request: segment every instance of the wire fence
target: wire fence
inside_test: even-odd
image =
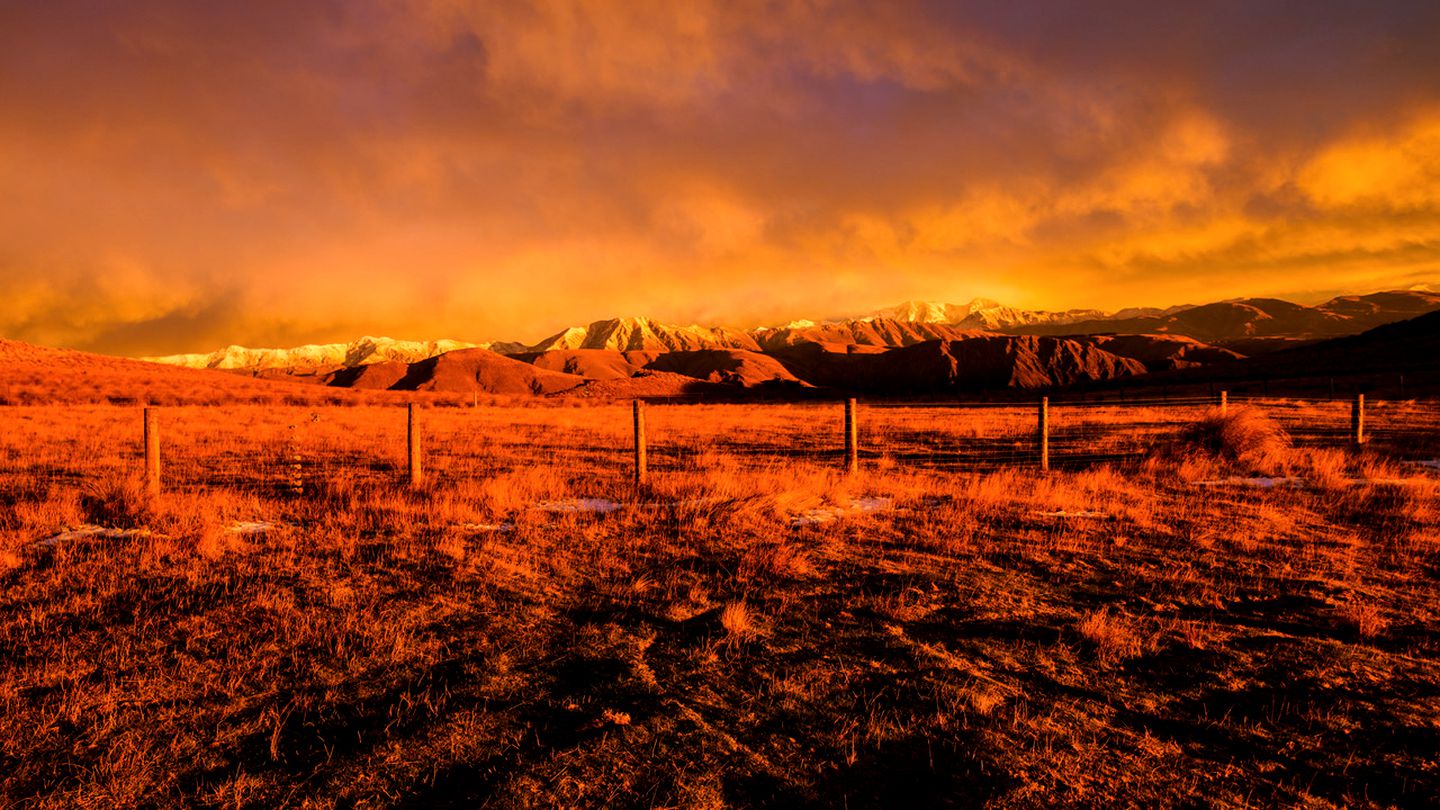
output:
[[[197,406],[158,408],[161,481],[166,489],[229,488],[271,493],[299,493],[339,482],[363,486],[391,486],[411,479],[407,410],[393,407],[349,408]],[[421,478],[438,483],[484,479],[547,468],[598,490],[635,477],[634,414],[628,404],[575,407],[452,407],[415,409]],[[721,463],[741,469],[843,468],[848,459],[843,402],[809,402],[785,404],[650,404],[644,407],[647,474],[654,477]],[[944,471],[982,471],[1041,466],[1039,403],[861,402],[856,411],[856,455],[860,468],[875,470],[917,468]],[[15,490],[142,474],[146,467],[140,408],[96,406],[3,407],[7,429],[0,434],[0,488]],[[1184,399],[1131,399],[1125,402],[1050,401],[1047,413],[1048,465],[1062,469],[1138,461],[1164,448],[1220,407],[1214,399],[1197,397]],[[1440,460],[1440,402],[1377,400],[1363,403],[1364,447],[1400,461]],[[1316,399],[1235,399],[1226,407],[1255,409],[1274,420],[1300,448],[1355,446],[1355,403]]]

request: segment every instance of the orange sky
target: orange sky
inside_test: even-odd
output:
[[[1440,282],[1440,3],[1212,2],[1181,13],[1173,3],[857,2],[470,2],[459,0],[288,2],[51,1],[0,5],[0,336],[119,353],[155,353],[352,338],[359,335],[536,340],[564,326],[627,313],[740,326],[857,313],[910,298],[964,301],[979,295],[1036,308],[1162,305],[1261,294],[1305,297]]]

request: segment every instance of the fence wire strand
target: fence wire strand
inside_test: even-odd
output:
[[[343,408],[240,406],[169,407],[161,409],[162,476],[166,489],[223,488],[261,492],[304,492],[327,486],[389,486],[406,477],[406,411],[395,407]],[[420,410],[424,465],[427,478],[442,483],[485,480],[546,469],[599,491],[632,476],[634,439],[630,404],[575,407],[439,407]],[[844,404],[839,402],[743,404],[652,403],[644,406],[649,472],[656,476],[721,465],[744,469],[838,468],[845,464]],[[857,408],[860,465],[869,469],[923,468],[944,471],[982,471],[1039,464],[1038,403],[862,403]],[[98,405],[81,407],[7,406],[9,430],[0,435],[0,480],[7,489],[67,486],[140,472],[144,453],[140,408]],[[1156,452],[1219,410],[1210,397],[1092,401],[1051,400],[1049,407],[1050,465],[1060,468],[1138,461]],[[1366,448],[1402,462],[1440,459],[1440,405],[1430,401],[1378,400],[1364,403]],[[1274,421],[1298,448],[1347,447],[1353,443],[1353,401],[1318,398],[1230,398],[1227,408],[1256,410]]]

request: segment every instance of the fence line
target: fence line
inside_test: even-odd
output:
[[[586,470],[594,480],[627,471],[637,487],[648,485],[652,472],[690,469],[718,458],[742,468],[803,461],[850,471],[913,466],[952,471],[1026,467],[1047,473],[1055,464],[1069,467],[1140,459],[1170,437],[1208,415],[1229,413],[1230,398],[1225,390],[1215,396],[1173,400],[1134,400],[1121,404],[1053,402],[1042,396],[1028,406],[902,404],[881,402],[864,405],[846,399],[842,415],[813,403],[772,408],[719,405],[655,409],[648,437],[646,403],[632,402],[629,430],[610,420],[608,408],[509,412],[500,424],[469,421],[474,410],[431,410],[413,403],[406,408],[406,438],[399,465],[373,453],[393,440],[373,432],[362,441],[354,429],[329,427],[320,438],[297,423],[271,451],[281,472],[266,478],[262,456],[234,448],[236,437],[249,437],[255,423],[233,425],[229,443],[214,425],[176,441],[180,425],[162,423],[160,408],[144,409],[143,476],[149,491],[180,484],[232,486],[253,483],[299,494],[306,479],[370,481],[401,476],[411,487],[421,487],[434,478],[479,478],[536,466],[535,458],[551,458],[565,469]],[[1298,446],[1373,447],[1399,456],[1429,451],[1440,458],[1440,413],[1416,412],[1414,403],[1377,402],[1377,417],[1370,419],[1363,394],[1353,397],[1348,426],[1332,405],[1289,399],[1262,402],[1267,412],[1284,425]],[[84,476],[87,470],[56,461],[32,467],[40,477]],[[615,454],[628,438],[634,445],[628,466]],[[839,441],[822,427],[837,416],[843,431]],[[161,428],[171,433],[162,477]],[[110,462],[78,455],[73,461]],[[312,441],[302,450],[301,434]],[[318,411],[309,420],[322,422]]]

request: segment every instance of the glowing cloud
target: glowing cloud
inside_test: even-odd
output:
[[[1405,286],[1440,276],[1440,12],[1433,3],[1209,4],[1182,12],[1167,4],[1123,2],[1083,8],[930,2],[470,2],[454,0],[217,3],[60,1],[0,7],[0,335],[133,354],[349,338],[361,333],[468,339],[536,339],[563,326],[623,313],[743,325],[860,311],[905,298],[995,297],[1020,306],[1104,308],[1329,288]]]

